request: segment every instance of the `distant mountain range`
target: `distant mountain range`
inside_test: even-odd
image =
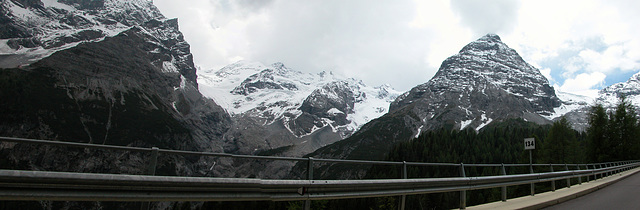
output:
[[[240,150],[244,153],[252,153],[251,149],[256,150],[272,149],[290,145],[304,145],[306,153],[349,136],[365,123],[386,113],[391,102],[400,94],[389,86],[369,87],[359,80],[352,78],[344,78],[329,72],[322,72],[318,74],[305,73],[288,68],[281,63],[275,63],[269,66],[258,63],[240,61],[216,71],[210,70],[199,74],[200,91],[206,96],[212,98],[229,112],[237,125],[230,138],[248,138],[256,139],[256,144],[233,148],[230,152]],[[257,135],[249,136],[252,132]],[[303,154],[296,151],[296,155]]]

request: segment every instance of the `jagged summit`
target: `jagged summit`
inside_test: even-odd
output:
[[[502,42],[500,37],[499,36],[499,35],[491,33],[489,33],[487,34],[477,40],[480,41],[487,41],[498,42]]]
[[[431,119],[443,113],[439,111],[444,107],[451,107],[459,113],[452,116],[451,120],[457,121],[461,129],[469,125],[476,128],[484,126],[494,118],[488,114],[492,112],[503,114],[498,118],[532,116],[531,113],[544,117],[551,116],[554,107],[560,106],[560,101],[546,78],[534,67],[524,61],[517,52],[501,42],[497,35],[489,34],[466,45],[459,53],[448,58],[444,61],[435,76],[428,82],[418,86],[399,97],[391,106],[391,110],[396,110],[421,100],[427,100],[425,109],[429,112],[427,119]],[[539,122],[544,121],[539,117],[527,117]],[[510,105],[495,102],[508,99]],[[498,107],[504,107],[504,109],[494,110]],[[434,124],[442,124],[441,120]],[[459,121],[462,118],[467,120]]]
[[[561,102],[557,97],[553,88],[539,70],[524,61],[517,52],[503,43],[496,34],[488,34],[466,45],[459,53],[448,58],[444,61],[435,76],[428,82],[418,86],[399,97],[391,106],[391,110],[397,110],[412,104],[421,107],[421,124],[427,128],[435,128],[454,122],[455,126],[461,129],[468,127],[480,129],[495,119],[516,118],[523,118],[541,123],[545,122],[554,113],[554,108],[560,106]],[[423,129],[417,129],[418,133]]]

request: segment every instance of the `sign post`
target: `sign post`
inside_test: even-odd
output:
[[[535,138],[525,138],[524,141],[524,148],[525,150],[529,150],[530,164],[530,173],[533,173],[532,162],[532,150],[536,149],[535,148]],[[534,183],[531,183],[531,196],[534,196],[535,193],[534,188]]]

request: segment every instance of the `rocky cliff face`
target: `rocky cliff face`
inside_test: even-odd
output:
[[[0,69],[0,136],[10,136],[97,144],[120,145],[202,151],[223,152],[223,136],[230,128],[231,120],[229,114],[212,100],[204,97],[198,92],[195,68],[187,44],[180,33],[175,19],[165,19],[149,1],[24,1],[12,0],[1,2],[2,14],[2,27],[9,28],[14,32],[2,31],[3,37],[0,41],[2,51],[1,62],[15,65]],[[113,173],[144,174],[148,160],[148,154],[6,143],[0,143],[0,167],[16,169]],[[223,164],[218,164],[211,172],[212,158],[173,156],[160,156],[157,174],[164,175],[202,176],[206,174],[219,174],[230,170]],[[66,39],[88,30],[99,32],[93,39]],[[25,40],[32,40],[33,46],[23,44]],[[89,205],[78,208],[94,208]],[[68,17],[78,20],[73,23]]]
[[[321,148],[309,156],[326,158],[367,159],[382,159],[389,148],[394,142],[410,140],[424,131],[444,127],[455,129],[470,129],[479,130],[490,123],[513,118],[520,118],[542,124],[550,122],[549,118],[555,113],[554,109],[562,105],[546,78],[534,67],[525,62],[516,51],[504,44],[497,35],[489,34],[465,46],[459,53],[448,58],[443,62],[439,70],[431,80],[414,88],[398,97],[390,106],[390,112],[370,122],[352,136],[340,142]],[[365,170],[341,172],[344,168],[326,165],[321,170],[328,176],[345,178],[356,176]]]
[[[158,57],[156,65],[165,65],[165,68],[180,71],[186,79],[196,85],[196,73],[189,47],[178,30],[177,19],[166,19],[150,1],[144,0],[101,0],[89,1],[67,0],[62,1],[18,0],[8,0],[0,3],[0,33],[0,67],[7,68],[13,68],[30,64],[48,56],[55,52],[73,47],[80,43],[100,41],[106,37],[114,36],[135,26],[141,27],[156,38],[158,42],[166,47],[166,52],[155,51],[154,54],[170,56],[163,58]]]

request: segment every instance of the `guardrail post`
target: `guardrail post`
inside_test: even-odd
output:
[[[466,190],[462,190],[461,192],[460,190],[460,209],[465,209],[466,207]],[[464,164],[462,163],[460,163],[460,171],[461,177],[466,177],[464,166]]]
[[[532,181],[532,183],[530,183],[530,192],[531,196],[535,196],[535,185]],[[531,158],[530,159],[530,174],[533,174],[534,172],[532,165]],[[531,153],[530,154],[531,156]]]
[[[152,147],[151,150],[151,156],[149,164],[147,168],[146,174],[149,175],[155,175],[156,168],[157,164],[158,154],[159,148],[157,147]]]
[[[582,183],[582,177],[583,176],[579,175],[578,178],[579,185],[583,184]],[[581,170],[579,164],[576,164],[577,169],[580,170]]]
[[[604,168],[603,167],[601,162],[599,165],[598,163],[598,169]],[[599,178],[603,178],[603,173],[600,173],[596,175],[599,175]]]
[[[588,174],[586,177],[586,182],[589,182],[590,180],[590,178]],[[590,165],[586,164],[585,165],[586,170],[589,170],[589,166]]]
[[[555,180],[553,180],[552,179],[551,184],[552,191],[555,191],[556,189]],[[553,165],[551,164],[549,164],[550,168],[550,172],[554,172]]]
[[[402,161],[402,177],[403,179],[407,179],[407,161]],[[404,210],[406,201],[407,201],[407,195],[403,195],[401,196],[400,197],[400,210]]]
[[[307,179],[309,180],[313,180],[313,159],[312,157],[308,157],[307,163],[308,161],[307,175]],[[305,204],[304,209],[306,210],[310,210],[311,201],[312,200],[309,199],[305,200]]]
[[[567,178],[567,188],[570,188],[571,187],[571,183],[570,178]],[[565,162],[565,171],[569,171],[568,166]]]
[[[622,162],[618,162],[616,165],[616,166],[620,166],[624,164]],[[616,173],[621,173],[623,170],[620,168],[616,170],[618,172]]]
[[[507,188],[508,187],[504,186],[502,188],[502,194],[501,198],[502,202],[506,202],[507,198]],[[506,175],[506,172],[505,167],[503,162],[501,165],[501,173],[502,175]]]
[[[146,175],[155,175],[156,170],[157,162],[158,157],[159,149],[158,147],[152,147],[151,150],[151,155],[149,163],[146,170]],[[142,210],[146,210],[150,209],[150,202],[143,202],[140,209]]]
[[[403,161],[402,173],[402,177],[403,179],[407,179],[407,165],[406,161]],[[406,195],[402,195],[401,197],[400,210],[404,210],[405,208],[406,199]]]

